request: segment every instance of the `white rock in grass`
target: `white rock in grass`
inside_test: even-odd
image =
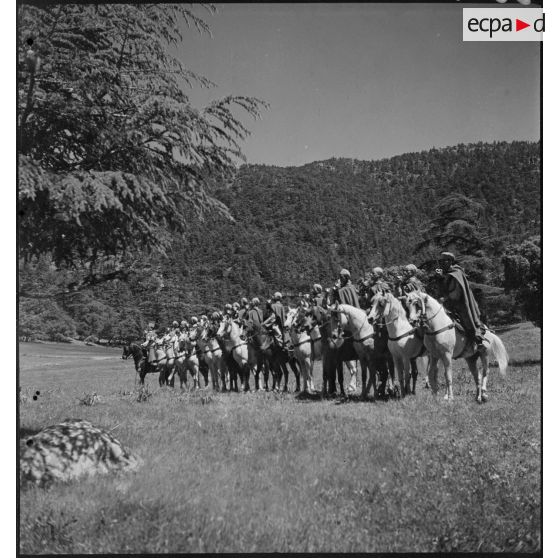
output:
[[[40,485],[45,485],[55,480],[66,481],[85,475],[122,471],[133,471],[142,464],[142,460],[133,454],[109,433],[81,419],[67,419],[61,423],[46,428],[35,435],[20,440],[20,475],[21,483],[31,482]]]

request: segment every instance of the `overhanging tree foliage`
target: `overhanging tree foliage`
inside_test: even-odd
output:
[[[203,33],[210,29],[191,9],[180,5],[126,5],[21,5],[18,12],[18,123],[20,247],[23,258],[49,253],[56,264],[74,265],[85,262],[93,264],[104,257],[125,254],[137,248],[160,249],[168,246],[170,234],[188,231],[185,207],[194,207],[199,218],[210,210],[230,217],[227,207],[212,196],[212,183],[230,178],[238,161],[243,159],[240,143],[249,133],[239,118],[238,109],[256,118],[267,104],[253,97],[226,97],[199,111],[191,105],[184,89],[189,85],[212,86],[208,80],[187,70],[181,61],[169,53],[169,48],[180,44],[183,22]],[[204,6],[212,14],[213,6]]]

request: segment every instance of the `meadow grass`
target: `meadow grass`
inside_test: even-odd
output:
[[[540,350],[540,331],[526,325],[501,334],[514,363],[503,380],[491,367],[488,404],[476,404],[474,383],[462,360],[455,363],[454,388],[456,399],[451,405],[424,389],[420,378],[417,395],[400,401],[372,402],[305,399],[289,394],[188,393],[157,386],[156,376],[148,375],[151,398],[138,403],[132,361],[121,361],[119,352],[112,349],[23,343],[20,348],[20,381],[23,396],[19,412],[22,433],[33,432],[67,417],[80,417],[108,430],[145,460],[138,473],[90,478],[41,489],[33,487],[20,492],[20,551],[26,553],[286,552],[533,551],[540,550],[541,447],[540,365],[534,361]],[[84,392],[99,394],[101,401],[88,407],[80,402]]]

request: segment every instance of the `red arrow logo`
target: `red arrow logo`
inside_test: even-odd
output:
[[[521,20],[516,18],[516,31],[520,31],[526,28],[531,26],[531,25]]]

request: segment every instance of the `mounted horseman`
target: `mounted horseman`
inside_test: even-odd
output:
[[[279,346],[283,348],[287,348],[290,341],[288,333],[285,329],[285,324],[287,317],[287,310],[282,302],[282,294],[279,292],[275,292],[272,298],[271,303],[268,308],[269,314],[263,322],[263,326],[269,329],[273,332],[276,341]]]
[[[157,338],[157,333],[155,330],[155,322],[149,322],[147,329],[145,332],[145,341],[140,346],[147,351],[147,364],[152,365],[155,361],[155,341]]]
[[[255,389],[259,391],[260,385],[260,373],[263,369],[264,390],[268,390],[269,369],[270,363],[266,356],[262,350],[261,335],[262,326],[264,319],[260,301],[258,297],[253,297],[249,303],[245,297],[241,301],[244,305],[244,312],[241,308],[241,319],[244,324],[244,331],[248,341],[249,357],[249,363],[255,363],[256,368],[255,372]]]
[[[404,266],[394,285],[393,292],[394,296],[399,299],[406,313],[407,317],[409,316],[406,300],[407,295],[413,292],[426,292],[424,284],[418,277],[418,267],[411,263]],[[414,394],[415,390],[416,381],[418,377],[418,370],[416,358],[410,358],[411,374],[413,382],[413,388],[411,393]],[[429,390],[429,380],[426,376],[424,387]],[[423,336],[419,328],[416,335]]]
[[[334,295],[340,304],[346,304],[360,309],[361,308],[359,300],[359,296],[355,286],[351,281],[351,273],[346,269],[342,269],[339,274],[339,278],[334,287]]]
[[[440,296],[439,301],[451,312],[456,315],[466,334],[477,345],[477,350],[482,351],[486,348],[483,343],[487,327],[482,323],[479,308],[463,268],[457,264],[454,254],[450,252],[442,252],[440,260],[441,269],[436,270],[438,286]]]
[[[312,324],[318,326],[321,341],[323,378],[322,394],[334,395],[336,391],[335,383],[336,377],[339,384],[340,395],[345,396],[343,372],[343,363],[346,363],[350,376],[348,392],[353,394],[356,390],[356,362],[358,358],[351,339],[347,339],[339,348],[336,344],[336,338],[337,332],[332,332],[327,306],[327,298],[320,284],[316,283],[312,286],[311,303],[308,314],[312,320]]]
[[[246,327],[246,323],[248,320],[248,315],[250,307],[247,297],[242,297],[240,301],[240,305],[238,312],[238,320],[242,328],[245,329]]]
[[[402,273],[398,276],[398,280],[394,286],[393,294],[400,299],[404,298],[408,294],[414,291],[421,292],[426,292],[425,287],[421,280],[418,277],[418,268],[412,263],[404,266]]]

